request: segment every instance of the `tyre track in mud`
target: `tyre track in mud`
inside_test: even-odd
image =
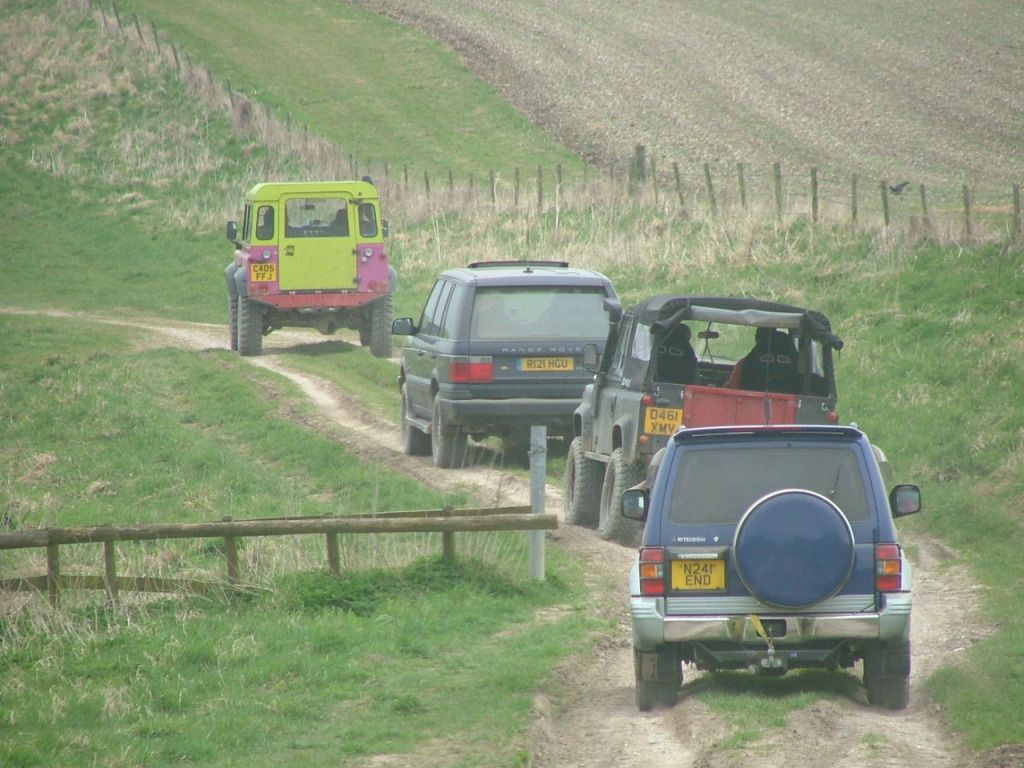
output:
[[[972,616],[981,588],[946,576],[959,559],[953,550],[924,536],[901,534],[911,554],[915,578],[911,706],[901,713],[870,708],[861,689],[853,698],[827,697],[789,715],[783,728],[770,730],[765,739],[726,752],[718,747],[735,729],[709,709],[698,694],[714,685],[714,676],[686,669],[679,704],[668,710],[639,713],[634,704],[627,575],[635,551],[601,539],[596,532],[564,524],[547,536],[551,545],[565,549],[587,565],[586,584],[592,595],[587,609],[613,622],[613,628],[556,670],[557,701],[538,693],[528,746],[535,766],[546,768],[725,768],[755,764],[762,768],[915,768],[961,768],[972,764],[965,750],[950,736],[941,715],[922,693],[924,679],[942,665],[954,664],[965,649],[989,632]],[[306,425],[330,433],[356,455],[441,491],[466,492],[486,503],[501,505],[529,504],[529,479],[485,465],[438,471],[428,458],[404,456],[397,426],[362,410],[355,398],[324,379],[292,369],[274,352],[321,337],[288,331],[267,338],[263,356],[242,359],[293,382],[316,409],[319,423]],[[142,329],[152,334],[155,343],[169,342],[176,347],[206,353],[226,348],[224,326],[54,311],[31,312],[3,309],[8,313],[63,317]],[[413,755],[406,761],[390,755],[387,766],[445,765],[440,756]],[[548,484],[545,510],[562,515],[562,492]]]

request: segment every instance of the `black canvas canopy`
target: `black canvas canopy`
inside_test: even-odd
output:
[[[826,316],[816,311],[790,305],[742,297],[717,297],[665,294],[652,297],[633,306],[628,312],[636,316],[642,324],[649,325],[660,335],[684,321],[705,321],[757,327],[795,329],[829,347],[839,350],[843,347],[843,341],[832,332],[830,323]]]

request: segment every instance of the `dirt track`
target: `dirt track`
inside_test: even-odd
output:
[[[558,674],[568,687],[564,703],[557,708],[543,696],[537,696],[531,745],[535,765],[545,768],[721,768],[755,764],[761,768],[951,768],[1014,765],[993,760],[972,763],[921,692],[922,682],[939,666],[950,664],[983,632],[970,619],[976,588],[956,584],[942,575],[957,555],[939,543],[917,536],[903,538],[913,557],[915,581],[911,707],[900,713],[869,708],[862,691],[851,699],[829,698],[790,715],[784,728],[740,751],[723,752],[715,746],[734,730],[693,694],[715,685],[714,677],[687,670],[679,704],[672,709],[639,714],[634,703],[626,573],[635,555],[632,550],[601,540],[594,531],[564,525],[550,535],[550,545],[564,548],[588,563],[591,609],[617,621],[617,629],[601,639],[595,651],[567,662]],[[270,335],[263,355],[248,361],[293,381],[321,412],[320,427],[344,442],[354,453],[440,489],[466,488],[502,504],[529,504],[529,484],[525,479],[483,466],[438,472],[428,459],[402,455],[398,431],[393,425],[367,415],[349,395],[322,379],[290,369],[274,350],[312,339],[298,331]],[[90,317],[96,321],[147,329],[154,333],[154,341],[196,350],[223,349],[227,331],[219,326]],[[416,755],[409,761],[386,760],[389,767],[446,765],[439,755]],[[562,513],[561,489],[548,485],[546,511]]]

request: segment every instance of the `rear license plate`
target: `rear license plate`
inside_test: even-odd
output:
[[[671,408],[647,407],[644,414],[644,433],[658,435],[672,435],[683,423],[683,409]]]
[[[255,282],[269,282],[277,280],[277,265],[273,263],[256,263],[251,265],[251,279]]]
[[[538,358],[519,358],[519,370],[526,372],[547,372],[554,371],[559,372],[574,371],[574,359],[570,357],[542,357]]]
[[[721,560],[673,560],[671,563],[672,589],[683,591],[708,590],[725,590],[725,562]]]

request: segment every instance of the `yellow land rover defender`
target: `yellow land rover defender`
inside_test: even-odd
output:
[[[258,355],[262,349],[262,338],[275,329],[286,327],[310,327],[329,335],[339,328],[358,330],[360,342],[379,358],[391,355],[392,294],[398,277],[389,264],[384,242],[388,224],[381,218],[378,190],[367,177],[360,181],[259,183],[246,194],[241,230],[235,221],[228,221],[225,235],[235,246],[234,258],[225,271],[228,292],[230,347],[245,356]]]

